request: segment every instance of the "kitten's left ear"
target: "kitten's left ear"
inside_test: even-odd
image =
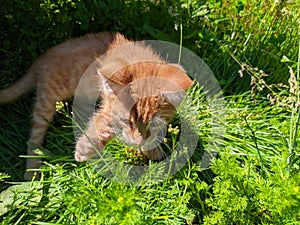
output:
[[[185,90],[186,90],[192,86],[194,82],[191,80],[182,67],[178,64],[163,64],[160,69],[160,77],[165,78],[167,82],[164,82],[163,92],[162,94],[165,99],[175,107],[178,107],[182,101],[185,95]]]
[[[167,83],[166,86],[167,91],[175,91],[186,90],[192,86],[194,82],[192,81],[181,66],[182,65],[176,64],[162,64],[159,70],[159,76],[168,80],[169,82],[170,80],[169,86]]]
[[[182,102],[185,96],[185,91],[181,90],[181,91],[172,92],[168,92],[168,91],[162,93],[162,95],[164,99],[165,100],[171,104],[174,108],[177,108]]]

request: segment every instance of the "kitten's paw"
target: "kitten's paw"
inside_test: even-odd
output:
[[[28,158],[26,168],[29,171],[26,171],[24,175],[24,179],[27,181],[35,180],[39,180],[41,176],[40,172],[37,170],[40,168],[42,159],[37,158]],[[33,171],[30,171],[31,170]]]
[[[96,147],[91,140],[87,139],[85,136],[81,136],[77,141],[75,151],[75,156],[74,156],[76,161],[81,162],[86,161],[93,156],[96,155],[96,151],[99,150],[103,150],[101,149],[97,149]]]
[[[88,160],[92,157],[97,155],[97,152],[102,150],[104,147],[107,141],[99,138],[97,139],[88,138],[85,136],[81,136],[77,141],[75,151],[75,160],[78,162],[83,162]]]
[[[40,180],[41,176],[41,173],[36,171],[26,171],[24,175],[24,177],[25,181]]]
[[[97,152],[102,150],[104,147],[107,141],[111,138],[112,134],[111,133],[106,131],[101,131],[103,132],[99,132],[98,137],[94,138],[90,137],[88,139],[85,135],[80,137],[77,141],[75,151],[75,156],[74,156],[76,161],[81,162],[89,160],[93,156],[97,155]]]

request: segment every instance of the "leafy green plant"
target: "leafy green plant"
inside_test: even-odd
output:
[[[273,162],[268,165],[269,169],[267,175],[262,175],[259,160],[255,157],[250,157],[246,158],[240,163],[241,158],[227,153],[221,155],[221,158],[216,161],[213,167],[213,171],[217,174],[213,188],[213,197],[207,199],[207,203],[211,208],[210,213],[205,216],[205,224],[296,224],[300,222],[299,205],[300,201],[299,194],[299,171],[292,175],[288,173],[286,169],[287,165],[285,161],[281,158],[274,157]]]
[[[212,167],[213,172],[217,175],[214,179],[213,190],[213,196],[207,199],[207,203],[211,210],[209,214],[204,217],[205,224],[300,224],[299,172],[299,149],[297,145],[299,138],[298,125],[299,121],[298,102],[298,80],[294,74],[290,69],[289,92],[283,92],[276,97],[279,99],[274,108],[266,98],[259,102],[253,103],[250,110],[249,104],[245,114],[241,113],[240,117],[245,119],[244,123],[240,122],[230,123],[239,126],[239,129],[232,127],[230,132],[226,133],[225,152],[220,153],[220,158],[215,161]],[[237,141],[242,142],[241,149],[237,150],[238,146]],[[233,120],[240,120],[237,116],[229,117]],[[286,103],[286,98],[290,101],[288,105]],[[235,99],[234,104],[239,102]],[[296,73],[299,74],[299,68]],[[229,109],[229,111],[235,113]]]

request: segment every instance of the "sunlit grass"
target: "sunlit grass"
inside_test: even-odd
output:
[[[23,175],[25,171],[25,159],[18,156],[26,154],[26,143],[30,126],[31,100],[23,99],[13,104],[0,106],[0,224],[65,224],[206,224],[298,224],[300,220],[300,182],[300,154],[298,145],[299,137],[299,68],[300,64],[299,35],[299,13],[297,1],[269,1],[247,2],[209,1],[205,4],[197,1],[176,1],[171,11],[176,30],[181,27],[181,41],[200,55],[211,68],[223,89],[225,94],[224,100],[208,98],[198,84],[189,90],[187,99],[182,105],[167,134],[164,147],[168,155],[174,154],[182,129],[181,120],[187,121],[191,128],[191,133],[197,135],[198,143],[190,160],[183,162],[178,173],[170,174],[174,165],[148,161],[140,155],[137,150],[116,139],[110,141],[100,158],[86,163],[76,163],[73,157],[75,141],[70,104],[59,104],[58,112],[45,137],[45,146],[38,148],[45,159],[41,171],[41,181],[23,182]],[[177,32],[168,34],[146,25],[141,29],[141,33],[149,33],[158,39],[165,39],[177,40]],[[201,168],[204,150],[210,150],[213,156],[208,167]],[[7,86],[14,78],[10,77],[1,78],[1,87]],[[16,68],[5,68],[5,71],[20,71]],[[147,169],[146,173],[143,169],[134,170],[135,165]],[[186,157],[185,146],[181,146],[182,154]],[[155,7],[150,0],[148,7]],[[11,62],[7,59],[1,63]]]

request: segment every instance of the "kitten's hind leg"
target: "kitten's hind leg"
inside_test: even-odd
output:
[[[31,132],[29,140],[29,143],[32,143],[40,146],[43,144],[44,136],[49,126],[49,122],[52,120],[55,113],[55,105],[56,101],[54,100],[50,100],[48,97],[44,96],[38,96],[37,99],[36,103],[33,110],[32,125]],[[31,158],[27,158],[27,162],[26,169],[28,170],[33,169],[38,169],[41,165],[41,161],[30,147],[28,147],[27,152],[28,156],[34,156]],[[25,176],[24,175],[25,180],[31,180],[33,177],[35,173],[34,171],[26,171]],[[39,173],[36,173],[36,176],[39,176]]]

